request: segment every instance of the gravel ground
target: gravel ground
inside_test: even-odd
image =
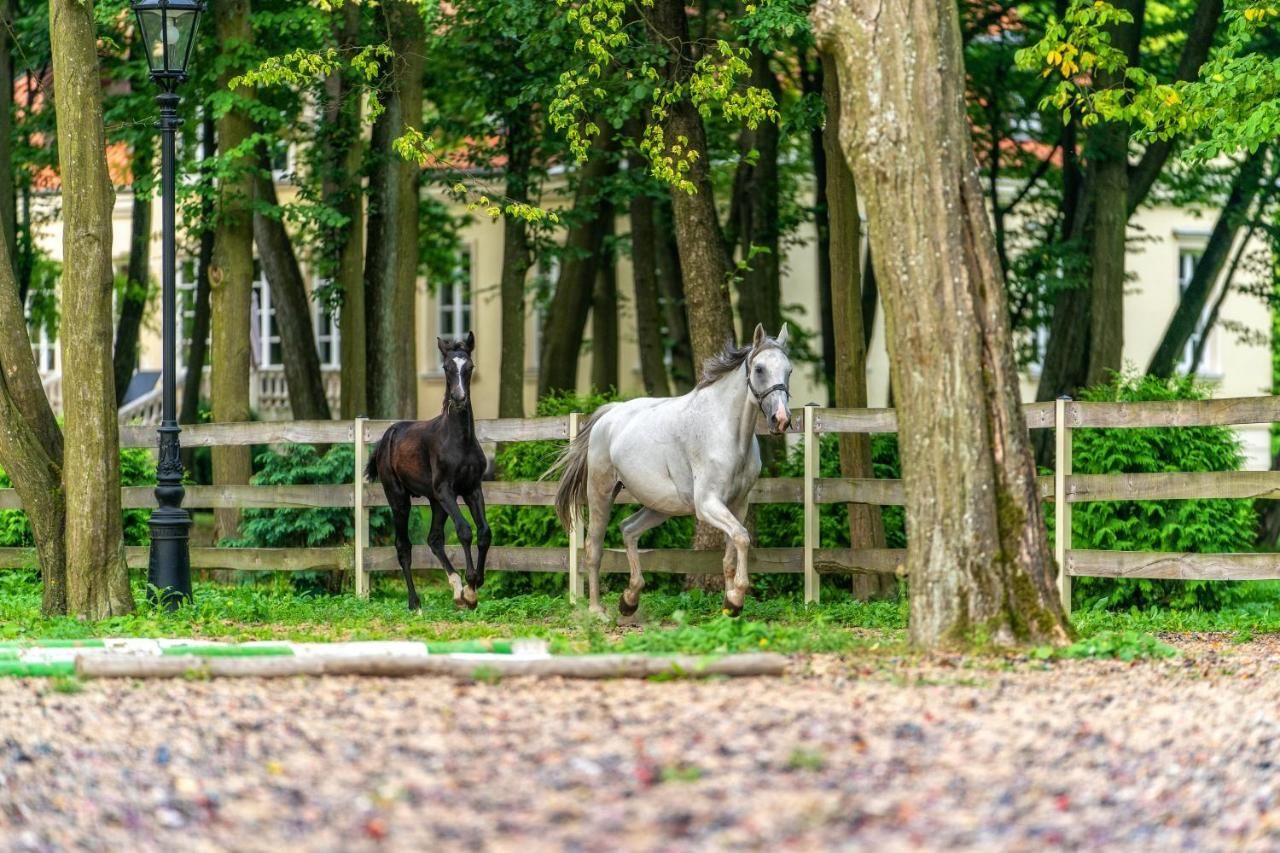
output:
[[[1280,848],[1280,672],[1280,640],[1265,637],[1240,646],[1220,637],[1181,637],[1182,658],[1157,663],[1071,662],[1049,666],[960,659],[804,658],[785,679],[671,683],[527,681],[466,685],[440,679],[100,682],[66,694],[41,681],[0,680],[0,848],[18,850],[520,850],[689,850],[739,847],[766,850],[968,848],[1030,850],[1051,846],[1144,849]]]

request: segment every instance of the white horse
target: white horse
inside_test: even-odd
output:
[[[755,432],[757,412],[764,414],[772,432],[784,432],[790,423],[789,384],[792,367],[785,348],[789,332],[785,324],[775,340],[758,324],[751,347],[728,347],[705,363],[702,381],[689,393],[675,398],[642,398],[601,406],[551,469],[564,468],[556,498],[556,512],[567,529],[571,508],[586,505],[590,512],[586,541],[590,610],[603,615],[599,597],[599,574],[604,537],[614,499],[623,487],[644,507],[621,524],[630,570],[630,583],[618,602],[620,615],[629,616],[637,609],[643,583],[638,552],[639,536],[673,516],[691,515],[725,532],[725,609],[733,615],[740,613],[749,584],[747,563],[750,535],[743,523],[749,495],[762,467]]]

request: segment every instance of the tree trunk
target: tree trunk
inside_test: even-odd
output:
[[[123,403],[126,391],[137,366],[139,337],[150,285],[149,273],[152,199],[150,195],[140,192],[139,177],[152,174],[154,161],[153,138],[147,134],[135,148],[131,162],[131,171],[133,183],[133,203],[127,278],[116,329],[113,368],[117,409]]]
[[[655,272],[666,325],[666,335],[670,342],[671,378],[676,394],[683,394],[692,389],[696,381],[684,291],[683,278],[674,234],[673,215],[668,193],[654,203],[655,235],[654,252],[656,267]]]
[[[532,262],[527,223],[521,217],[508,215],[504,219],[503,263],[500,288],[501,312],[501,360],[499,376],[499,418],[524,418],[524,386],[526,361],[525,302],[527,274]],[[505,144],[507,158],[506,173],[506,194],[513,202],[526,203],[529,197],[529,171],[532,163],[531,110],[527,104],[521,104],[507,116]]]
[[[378,418],[412,418],[417,416],[416,329],[414,305],[418,265],[419,165],[401,158],[393,149],[393,142],[410,129],[421,129],[425,40],[424,25],[418,7],[406,0],[393,0],[383,6],[392,49],[390,90],[384,96],[385,110],[374,123],[371,144],[375,157],[369,183],[368,239],[365,271],[366,351],[369,415]]]
[[[1198,327],[1208,300],[1220,276],[1250,205],[1258,191],[1268,151],[1264,146],[1249,154],[1234,178],[1228,197],[1214,225],[1204,251],[1198,261],[1192,278],[1185,290],[1148,367],[1147,373],[1161,377],[1169,377],[1176,370],[1187,343]]]
[[[607,150],[608,140],[600,139],[600,146],[582,166],[574,202],[574,220],[566,237],[565,249],[554,293],[551,300],[543,333],[539,364],[538,396],[576,391],[579,351],[592,301],[605,232],[603,210],[606,206],[601,193],[601,185],[613,169],[612,154]]]
[[[683,99],[670,106],[663,137],[671,141],[685,139],[684,150],[696,155],[685,177],[695,190],[691,193],[676,189],[671,192],[674,227],[684,285],[694,368],[699,371],[704,360],[720,352],[727,342],[734,339],[729,283],[731,265],[719,224],[710,174],[707,141],[701,116],[690,101]],[[688,21],[683,0],[655,0],[650,22],[661,39],[681,51],[690,43]],[[688,62],[677,52],[670,57],[667,75],[672,82],[686,83],[691,70]]]
[[[911,641],[918,647],[962,646],[976,643],[1063,642],[1069,634],[1053,585],[1054,565],[1048,546],[1021,404],[1005,295],[966,117],[963,62],[956,5],[915,0],[822,0],[811,13],[821,47],[832,55],[840,86],[840,141],[860,191],[865,195],[893,366],[907,504]]]
[[[844,156],[839,139],[842,102],[835,58],[823,53],[823,98],[827,114],[823,149],[827,159],[826,194],[830,227],[830,267],[832,279],[831,297],[835,345],[835,406],[864,409],[867,405],[866,353],[860,295],[861,251],[861,225],[855,181]],[[884,548],[885,537],[880,506],[867,504],[848,504],[848,516],[851,548]],[[840,434],[839,443],[842,477],[873,478],[870,437],[866,434]],[[854,575],[852,587],[855,596],[863,600],[894,597],[898,588],[894,576],[881,574]]]
[[[292,416],[296,420],[328,420],[331,415],[325,392],[312,319],[312,304],[289,236],[282,221],[263,209],[279,212],[279,204],[271,174],[269,154],[264,144],[259,151],[259,166],[255,178],[256,202],[253,217],[253,232],[261,264],[271,291],[279,333]]]
[[[134,609],[123,545],[117,415],[111,359],[113,273],[111,259],[114,192],[107,169],[100,72],[92,2],[85,0],[52,0],[49,5],[64,240],[64,269],[61,283],[64,315],[75,319],[61,327],[64,392],[64,490],[66,505],[77,510],[66,519],[65,536],[68,613],[95,620],[128,613]]]
[[[752,165],[744,164],[745,171],[740,242],[740,252],[748,267],[742,274],[738,290],[738,311],[744,336],[750,334],[757,323],[762,323],[770,334],[776,334],[781,326],[779,192],[779,128],[776,122],[764,121],[750,134],[751,147],[757,154]],[[753,49],[750,60],[752,72],[751,85],[772,93],[777,101],[782,100],[777,78],[769,66],[769,55]],[[754,247],[756,254],[750,257]]]
[[[248,151],[232,162],[218,189],[217,227],[209,272],[212,329],[211,376],[212,420],[219,422],[241,422],[250,420],[251,343],[250,324],[253,276],[253,215],[255,157]],[[227,91],[229,80],[243,70],[235,58],[252,39],[249,0],[215,0],[216,40],[226,48],[234,46],[235,54],[223,57],[224,65],[218,77],[219,91]],[[253,124],[244,103],[252,94],[243,89],[236,90],[236,104],[218,119],[217,143],[223,152],[236,151],[253,133]],[[250,447],[216,447],[212,449],[213,478],[216,485],[246,485],[251,475]],[[239,530],[240,511],[233,509],[216,510],[215,539],[237,537]]]
[[[349,77],[355,73],[343,68],[326,79],[328,98],[324,128],[321,137],[325,150],[326,172],[322,190],[326,199],[346,220],[345,224],[332,229],[330,269],[341,292],[341,304],[339,317],[341,373],[341,418],[351,419],[366,412],[366,322],[363,274],[364,256],[364,209],[362,201],[361,170],[364,148],[361,130],[362,95],[360,82]],[[334,30],[339,50],[354,51],[359,39],[361,5],[354,3],[343,4],[341,17],[335,16]]]
[[[198,419],[204,365],[207,359],[211,320],[210,268],[212,261],[215,233],[213,225],[215,215],[214,200],[206,193],[201,200],[201,219],[200,246],[197,261],[194,313],[185,362],[186,367],[179,420],[182,424],[196,423]],[[216,126],[210,110],[206,109],[202,117],[203,139],[203,157],[209,161],[216,153]],[[189,449],[184,449],[184,469],[191,471],[191,458]]]
[[[614,246],[615,226],[614,206],[607,201],[602,207],[601,218],[605,234],[592,306],[592,386],[598,393],[618,389],[618,294],[616,270],[616,254]]]
[[[45,615],[66,614],[65,508],[62,487],[63,438],[47,399],[32,352],[11,256],[4,241],[0,241],[0,420],[0,465],[9,477],[32,526],[42,577],[43,595],[42,610]]]
[[[820,126],[810,130],[810,149],[814,174],[814,214],[817,243],[817,282],[822,341],[823,372],[828,401],[834,403],[836,396],[836,361],[835,326],[832,305],[831,232],[827,183],[829,179],[826,149],[826,135]],[[805,72],[802,77],[803,88],[806,95],[824,95],[825,82],[820,59],[815,70]],[[862,241],[858,234],[856,246]]]
[[[655,210],[652,196],[642,187],[630,199],[631,250],[637,335],[641,373],[646,396],[667,396],[670,392],[665,365],[657,271],[657,235],[654,219]],[[638,157],[633,156],[629,168],[637,173],[642,172],[643,166]],[[627,134],[636,139],[634,128]]]

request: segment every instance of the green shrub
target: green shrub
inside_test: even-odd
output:
[[[121,450],[120,455],[121,486],[155,486],[155,463],[149,450],[141,448]],[[32,547],[35,543],[26,514],[20,510],[0,510],[0,547]],[[149,545],[149,531],[148,524],[150,509],[132,509],[123,511],[122,521],[125,545]],[[5,472],[0,469],[0,488],[11,488],[12,484]]]
[[[222,541],[222,546],[248,548],[330,547],[343,545],[354,540],[353,512],[350,508],[328,508],[280,509],[248,509],[243,512],[240,537]],[[257,455],[255,462],[258,471],[251,479],[252,484],[260,486],[289,485],[323,485],[351,483],[354,467],[353,447],[348,444],[332,445],[322,457],[312,445],[287,445],[282,451],[265,450]],[[391,541],[393,534],[390,513],[385,507],[370,511],[370,542]],[[289,575],[295,584],[311,591],[322,577],[327,580],[328,572],[300,572]],[[418,512],[411,515],[411,538],[421,541],[423,528]]]
[[[1252,551],[1256,527],[1256,515],[1252,500],[1201,499],[1195,500],[1093,502],[1077,504],[1073,512],[1073,547],[1085,549],[1210,553]],[[1238,470],[1245,458],[1236,432],[1226,427],[1169,428],[1082,429],[1073,431],[1073,473],[1081,474],[1153,473]],[[1076,578],[1073,594],[1077,607],[1118,608],[1158,606],[1179,609],[1195,608],[1214,609],[1237,602],[1243,592],[1234,582],[1091,578]],[[1105,385],[1083,391],[1081,398],[1087,401],[1205,400],[1209,392],[1191,377],[1168,379],[1122,375]]]

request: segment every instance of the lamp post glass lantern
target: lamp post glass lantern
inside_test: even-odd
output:
[[[176,111],[180,100],[174,89],[184,80],[203,6],[202,0],[139,0],[132,5],[146,50],[151,78],[161,90],[158,96],[159,118],[156,127],[162,131],[162,351],[162,421],[158,431],[159,456],[157,466],[156,508],[150,516],[150,545],[148,579],[151,588],[171,610],[191,595],[189,543],[190,516],[181,505],[185,495],[176,410],[175,204],[175,135],[182,122]]]

